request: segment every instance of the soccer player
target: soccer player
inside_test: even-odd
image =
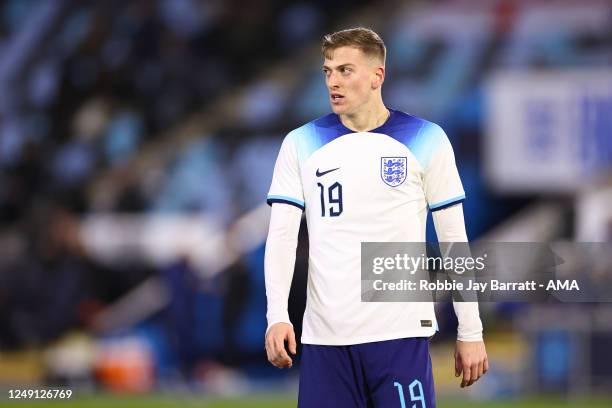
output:
[[[291,367],[296,350],[295,334],[288,316],[288,298],[293,274],[298,233],[302,212],[306,213],[310,246],[307,303],[303,321],[303,351],[300,373],[298,407],[318,407],[436,407],[428,343],[437,326],[432,302],[361,302],[360,242],[424,242],[427,211],[432,211],[439,242],[467,242],[462,205],[465,196],[455,163],[453,150],[445,133],[438,125],[385,106],[380,92],[385,78],[385,46],[380,37],[368,28],[353,28],[326,35],[322,41],[323,71],[333,113],[312,121],[290,132],[283,141],[276,163],[267,202],[272,206],[265,258],[265,275],[268,306],[265,345],[269,361],[278,368]],[[459,321],[455,357],[455,375],[463,375],[461,387],[470,386],[487,371],[488,366],[477,302],[453,303]]]

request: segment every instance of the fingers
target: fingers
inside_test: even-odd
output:
[[[478,363],[474,363],[471,367],[471,374],[470,379],[467,385],[467,386],[471,386],[472,384],[478,380],[481,375],[479,372],[479,365]]]
[[[292,367],[292,360],[287,353],[285,349],[284,343],[286,337],[291,337],[291,333],[287,336],[286,334],[270,333],[266,338],[265,345],[268,361],[276,367],[281,368]],[[293,338],[295,342],[295,337],[293,333]]]
[[[464,364],[462,368],[463,368],[463,376],[461,384],[461,388],[471,385],[470,382],[471,377],[472,373],[471,365],[467,364]]]
[[[267,336],[266,338],[266,342],[265,344],[268,361],[275,366],[277,366],[277,357],[275,349],[276,349],[273,336]]]
[[[284,342],[285,338],[277,337],[274,343],[275,344],[276,360],[281,368],[287,367],[291,367],[292,363],[292,359],[289,356],[285,349]]]
[[[484,360],[480,360],[478,364],[478,375],[476,379],[477,380],[484,375]]]
[[[456,354],[455,357],[455,377],[459,377],[461,375],[462,371],[462,365],[460,357]]]
[[[455,375],[460,376],[462,372],[461,388],[467,387],[472,385],[482,377],[489,369],[489,364],[485,347],[483,342],[467,342],[457,341],[455,351]]]
[[[467,387],[473,384],[485,374],[488,370],[488,361],[486,358],[475,363],[469,364],[465,364],[462,366],[463,370],[463,378],[461,384],[461,388]]]
[[[297,353],[297,345],[294,332],[293,330],[289,332],[288,339],[288,343],[289,351],[292,353],[290,354],[296,355]]]

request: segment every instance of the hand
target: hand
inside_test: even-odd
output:
[[[296,343],[294,330],[291,324],[281,322],[271,326],[266,335],[265,340],[265,348],[267,353],[268,361],[276,367],[279,368],[292,368],[292,360],[285,349],[285,341],[288,341],[288,348],[291,354],[295,356],[297,352],[296,349]]]
[[[455,353],[455,376],[458,377],[463,373],[463,378],[461,384],[461,388],[472,385],[475,382],[487,372],[489,368],[488,360],[485,346],[483,341],[473,342],[465,342],[457,340],[456,344]]]

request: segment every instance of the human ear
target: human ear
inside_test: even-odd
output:
[[[374,77],[372,81],[372,89],[376,89],[382,86],[385,76],[385,68],[381,66],[379,66],[378,68],[377,66],[375,73],[374,72]]]

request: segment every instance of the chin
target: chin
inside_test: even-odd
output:
[[[342,106],[337,106],[331,105],[332,110],[334,113],[338,115],[346,113],[346,108]]]

